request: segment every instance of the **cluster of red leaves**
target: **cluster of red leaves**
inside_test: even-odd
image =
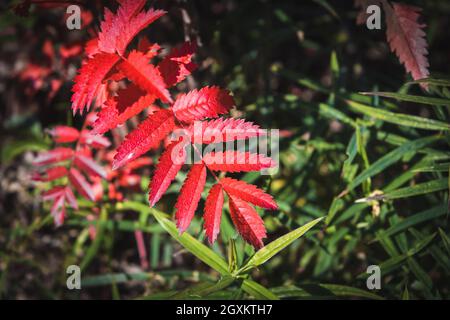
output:
[[[375,5],[382,6],[384,10],[386,18],[386,32],[388,42],[392,51],[396,53],[400,61],[415,80],[426,78],[429,76],[429,63],[427,57],[428,52],[424,29],[427,26],[418,22],[420,16],[419,13],[421,9],[413,6],[397,3],[390,4],[387,0],[355,0],[355,6],[361,9],[357,19],[357,23],[361,24],[365,23],[367,16],[366,10],[369,5]],[[422,83],[422,88],[427,89],[427,83]]]
[[[56,225],[61,225],[65,219],[66,204],[74,209],[78,209],[78,204],[74,192],[75,191],[85,198],[91,201],[97,201],[101,199],[103,195],[103,188],[100,180],[107,178],[107,171],[93,159],[93,149],[103,149],[108,147],[111,143],[106,138],[99,135],[92,135],[86,127],[80,131],[72,127],[66,126],[57,126],[47,132],[52,138],[56,145],[54,149],[41,153],[34,159],[33,165],[39,168],[33,175],[33,180],[44,182],[51,182],[53,186],[50,190],[44,192],[42,196],[44,200],[52,201],[51,213],[54,219]],[[88,117],[86,121],[88,123],[93,117]]]
[[[135,130],[128,134],[117,150],[112,163],[113,169],[123,168],[151,149],[157,148],[175,129],[183,128],[188,138],[172,141],[160,157],[149,187],[149,202],[152,207],[158,202],[186,161],[186,146],[197,139],[205,144],[212,143],[211,132],[218,133],[222,140],[240,140],[260,135],[262,131],[252,123],[241,120],[219,118],[214,120],[207,120],[228,113],[234,106],[234,100],[228,91],[212,86],[182,94],[173,99],[169,90],[191,73],[197,66],[191,61],[196,49],[196,44],[188,42],[173,50],[157,64],[150,63],[152,59],[160,53],[159,45],[141,41],[136,50],[127,50],[127,46],[141,30],[166,13],[160,10],[144,10],[145,0],[123,0],[115,14],[106,9],[99,36],[89,43],[88,56],[80,69],[73,86],[72,109],[74,113],[88,110],[93,103],[102,107],[93,126],[93,133],[102,134],[118,126],[145,109],[149,110],[149,116]],[[266,156],[237,151],[210,152],[193,165],[182,187],[177,201],[175,218],[180,232],[184,232],[189,226],[196,210],[205,184],[208,170],[213,173],[216,183],[210,191],[206,201],[204,217],[206,233],[211,243],[215,241],[219,230],[225,191],[229,198],[231,218],[242,237],[256,248],[264,246],[262,240],[266,235],[264,224],[252,204],[269,209],[276,209],[277,205],[271,196],[255,186],[229,178],[218,179],[214,172],[240,172],[257,171],[274,166],[274,162]],[[113,81],[128,85],[111,96],[105,88]],[[203,121],[200,132],[193,131],[195,121]],[[158,100],[165,108],[154,105]]]

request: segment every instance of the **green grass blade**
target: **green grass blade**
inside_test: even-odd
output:
[[[273,293],[268,289],[254,281],[253,280],[245,279],[242,283],[241,288],[247,293],[259,300],[279,300],[278,296]]]
[[[447,131],[450,130],[450,125],[444,122],[439,121],[421,117],[398,113],[388,111],[371,107],[363,104],[347,100],[347,104],[355,111],[380,120],[398,125],[415,128],[429,130],[436,130],[440,131],[443,130]]]
[[[194,238],[186,232],[180,235],[176,226],[171,220],[167,219],[165,214],[155,209],[150,209],[153,215],[161,226],[177,241],[187,250],[209,266],[218,272],[223,275],[229,275],[228,266],[224,259],[208,247]]]
[[[248,270],[250,268],[256,267],[263,264],[303,235],[309,230],[322,220],[323,218],[321,217],[310,222],[292,231],[285,235],[280,237],[258,251],[253,255],[243,267],[242,269]]]
[[[437,105],[450,105],[450,100],[438,98],[429,97],[412,95],[398,93],[386,92],[364,92],[360,94],[390,98],[393,98],[399,101],[413,102],[416,103],[436,106]]]

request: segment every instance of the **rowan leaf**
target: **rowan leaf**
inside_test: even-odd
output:
[[[175,115],[178,120],[187,123],[197,120],[202,120],[206,118],[216,118],[218,115],[226,113],[234,106],[234,101],[228,90],[223,90],[215,86],[211,87],[204,87],[198,91],[195,89],[186,94],[179,95],[172,106]]]
[[[231,217],[234,224],[236,228],[245,241],[246,241],[252,245],[257,249],[261,249],[264,245],[262,239],[266,237],[266,232],[262,218],[258,214],[254,208],[246,202],[230,195],[229,200]]]
[[[126,138],[118,148],[112,164],[114,170],[135,159],[149,150],[158,146],[163,139],[168,135],[175,126],[173,114],[170,110],[160,109],[145,120],[136,129],[126,136]]]
[[[70,148],[62,147],[58,147],[54,149],[43,153],[40,153],[33,161],[33,165],[37,166],[41,166],[46,165],[57,163],[69,159],[74,156],[74,151]]]
[[[130,52],[127,58],[122,61],[118,66],[118,69],[132,82],[150,94],[153,94],[159,98],[164,102],[172,102],[170,94],[166,88],[166,84],[160,74],[159,70],[149,63],[149,59],[141,52],[134,50]]]
[[[428,70],[429,64],[427,57],[428,52],[427,49],[428,45],[426,41],[426,35],[424,31],[425,24],[418,24],[420,8],[403,4],[395,3],[391,6],[386,0],[383,4],[386,16],[387,32],[387,38],[392,51],[396,53],[400,61],[415,80],[426,78],[430,75]],[[426,83],[420,85],[425,89],[429,88]]]
[[[165,11],[151,9],[147,11],[140,12],[145,4],[146,0],[126,0],[128,1],[123,1],[116,14],[114,14],[109,10],[105,8],[105,19],[101,24],[101,31],[98,37],[98,50],[109,53],[113,53],[117,52],[122,56],[130,41],[143,29],[160,17],[165,14]]]
[[[52,138],[53,141],[57,143],[68,143],[76,141],[79,138],[80,134],[78,130],[72,127],[66,126],[58,126],[46,131]]]
[[[221,184],[215,184],[211,189],[206,199],[204,210],[204,226],[206,233],[207,238],[211,244],[214,243],[220,230],[221,219],[222,215],[223,204],[224,198]]]
[[[263,155],[255,154],[249,152],[245,152],[228,150],[224,152],[212,152],[207,154],[203,156],[203,161],[207,166],[210,170],[214,171],[235,172],[240,172],[257,171],[275,166],[274,161],[270,158]]]
[[[195,122],[188,128],[188,132],[192,135],[192,142],[205,144],[225,142],[237,140],[242,140],[254,137],[265,135],[265,131],[259,128],[259,126],[255,125],[251,122],[247,122],[243,119],[228,118],[228,119],[219,118],[214,120],[199,122]]]
[[[45,173],[41,174],[37,173],[33,175],[32,180],[46,182],[55,180],[60,178],[66,176],[68,172],[66,168],[67,167],[60,166],[56,166],[46,170]]]
[[[278,207],[272,196],[266,193],[262,190],[253,185],[247,183],[242,181],[226,177],[220,180],[220,183],[228,195],[236,197],[240,199],[251,203],[255,205],[263,208],[270,209],[274,210],[278,208]]]
[[[106,170],[97,163],[91,158],[84,156],[83,154],[77,153],[74,158],[74,165],[78,167],[80,170],[85,171],[90,174],[93,175],[106,179],[107,175]]]
[[[128,120],[130,118],[138,114],[146,108],[151,107],[152,112],[158,109],[151,104],[155,101],[155,96],[152,94],[145,94],[140,88],[133,84],[131,84],[125,89],[119,90],[117,97],[112,97],[105,103],[105,107],[100,110],[94,123],[92,133],[95,134],[102,134],[114,128]]]
[[[161,156],[157,165],[152,179],[149,186],[149,203],[152,208],[157,203],[170,185],[172,181],[185,162],[186,158],[185,142],[174,141],[169,145]]]
[[[72,103],[72,109],[74,114],[78,111],[82,114],[85,107],[88,110],[94,99],[101,91],[102,81],[108,73],[119,60],[117,55],[110,53],[98,53],[84,62],[74,80],[74,84],[72,88],[73,94],[71,99]]]
[[[77,169],[73,168],[71,168],[68,175],[70,183],[71,183],[78,192],[79,193],[83,196],[89,200],[94,201],[95,201],[95,195],[91,185],[89,183],[86,179]]]
[[[197,208],[206,180],[207,173],[204,164],[194,164],[192,167],[180,191],[175,207],[177,210],[175,216],[179,232],[182,233],[187,230],[191,222]]]

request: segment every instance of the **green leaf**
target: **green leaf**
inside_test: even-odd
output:
[[[88,249],[80,264],[80,268],[83,272],[95,257],[96,256],[102,242],[104,238],[104,222],[106,222],[107,218],[107,210],[103,207],[100,214],[100,219],[97,221],[96,234],[95,240],[92,243]]]
[[[347,104],[355,111],[386,122],[392,123],[398,125],[422,129],[429,130],[443,130],[447,131],[450,130],[450,125],[444,122],[439,121],[421,117],[404,114],[396,113],[380,109],[375,108],[359,103],[347,100]]]
[[[244,279],[242,283],[241,288],[246,292],[255,298],[259,300],[279,300],[278,296],[273,293],[268,289],[252,280],[248,279]]]
[[[440,86],[450,86],[450,80],[446,79],[428,78],[424,78],[426,79],[421,79],[414,81],[413,81],[406,83],[407,85],[416,84],[427,83],[431,85]]]
[[[372,201],[375,200],[390,200],[411,197],[425,194],[445,190],[447,190],[449,187],[447,178],[440,179],[434,180],[427,182],[418,184],[410,187],[406,187],[394,190],[384,194],[369,197],[356,200],[357,203]]]
[[[450,256],[450,239],[440,227],[439,229],[439,233],[443,241],[445,249]]]
[[[446,214],[447,214],[448,210],[447,205],[443,204],[426,210],[406,218],[395,224],[380,234],[383,236],[391,236],[398,233],[406,230],[411,227],[429,220],[435,219]]]
[[[186,232],[180,235],[176,226],[172,221],[167,218],[165,214],[155,209],[150,208],[151,212],[161,226],[177,241],[187,250],[197,257],[199,259],[218,272],[223,275],[229,275],[228,267],[225,260],[208,247],[194,238]]]
[[[412,102],[416,103],[436,106],[437,105],[450,105],[450,100],[438,98],[411,95],[398,93],[386,92],[362,92],[361,94],[373,96],[385,97],[389,98],[393,98],[400,101]]]
[[[259,266],[267,261],[286,247],[299,238],[323,219],[323,216],[310,222],[292,231],[285,235],[280,237],[261,249],[256,252],[240,270],[248,270],[251,268]]]
[[[407,142],[401,146],[392,151],[388,153],[378,160],[370,165],[367,169],[362,172],[348,185],[347,190],[350,191],[361,184],[367,179],[381,172],[385,169],[398,161],[402,159],[402,157],[409,153],[415,152],[420,149],[440,139],[440,136],[431,136]]]
[[[224,276],[216,283],[205,282],[177,293],[170,297],[170,299],[174,299],[178,300],[185,299],[202,298],[214,293],[225,289],[231,285],[235,280],[233,277],[228,276]]]
[[[380,296],[362,289],[352,287],[348,286],[331,284],[305,284],[305,285],[281,287],[275,288],[271,290],[281,298],[290,298],[319,299],[319,298],[326,299],[336,297],[349,297],[364,298],[376,300],[384,300],[384,298]]]

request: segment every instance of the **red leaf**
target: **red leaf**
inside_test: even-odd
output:
[[[161,16],[165,14],[165,11],[152,9],[148,11],[140,12],[145,4],[146,0],[127,0],[122,3],[115,15],[107,9],[105,9],[105,19],[101,24],[101,31],[99,35],[98,47],[100,51],[111,53],[117,52],[122,55],[130,41],[143,29]]]
[[[400,61],[411,74],[414,80],[426,78],[430,75],[428,70],[429,64],[426,56],[428,53],[427,49],[428,45],[426,41],[426,35],[424,31],[425,25],[417,22],[421,9],[416,7],[394,3],[392,8],[387,2],[383,2],[386,15],[387,31],[387,38],[392,51],[396,53]],[[424,89],[427,89],[427,84],[421,84]]]
[[[158,64],[158,68],[168,88],[182,81],[196,69],[197,65],[191,61],[197,47],[194,42],[185,42],[181,47],[175,48]]]
[[[253,185],[247,183],[242,181],[226,177],[220,180],[220,184],[222,185],[224,190],[230,195],[251,203],[257,206],[268,209],[277,209],[278,207],[272,196],[266,193],[262,190]]]
[[[117,55],[109,53],[99,53],[85,61],[79,71],[79,74],[75,77],[74,82],[75,82],[72,89],[73,93],[71,100],[72,102],[72,109],[74,114],[79,110],[81,115],[86,105],[88,110],[97,94],[100,93],[100,88],[103,80],[114,65],[119,61],[119,57]]]
[[[42,193],[42,197],[44,201],[46,201],[54,199],[57,197],[61,196],[65,191],[65,187],[63,186],[56,186],[51,189]]]
[[[244,172],[253,171],[258,171],[264,169],[273,167],[275,164],[271,158],[266,157],[262,155],[254,154],[248,152],[232,151],[227,151],[223,152],[212,152],[207,154],[203,157],[203,161],[207,166],[210,170],[217,171],[233,172],[246,171]]]
[[[266,232],[262,218],[258,214],[254,208],[246,202],[234,197],[230,197],[229,201],[231,218],[236,228],[243,238],[246,241],[253,245],[257,250],[264,246],[262,239],[266,237]]]
[[[114,128],[123,123],[130,118],[138,114],[146,108],[151,106],[155,99],[155,96],[151,94],[146,94],[133,83],[126,88],[118,91],[118,96],[110,99],[106,103],[104,108],[98,113],[98,116],[93,126],[92,134],[102,134]],[[156,107],[152,108],[156,110]]]
[[[32,180],[37,181],[41,181],[46,182],[55,180],[60,178],[66,176],[68,172],[66,168],[62,166],[58,166],[47,169],[45,173],[41,175],[38,173],[35,175],[33,175]]]
[[[94,201],[95,201],[95,196],[92,187],[86,179],[77,169],[73,168],[71,168],[69,172],[69,180],[71,183],[80,194],[89,200]]]
[[[47,130],[48,134],[52,136],[53,141],[57,143],[67,143],[76,141],[79,137],[80,134],[78,130],[74,128],[67,126],[57,126],[50,130]]]
[[[67,186],[64,191],[65,193],[65,197],[66,201],[73,209],[77,210],[78,208],[78,204],[75,196],[72,190],[69,186]]]
[[[63,224],[65,215],[65,209],[64,204],[65,198],[63,193],[62,195],[56,198],[55,199],[50,211],[50,212],[54,219],[54,222],[56,226],[60,226]]]
[[[92,133],[87,130],[83,130],[81,134],[80,141],[81,144],[85,144],[90,146],[94,148],[100,149],[109,147],[111,143],[110,142],[106,137],[100,135],[96,135]]]
[[[208,195],[205,203],[204,212],[204,227],[208,238],[210,243],[214,243],[220,230],[220,227],[222,212],[224,198],[222,190],[222,186],[219,184],[215,184],[211,189]]]
[[[175,215],[179,232],[182,233],[187,230],[191,222],[198,205],[206,180],[206,167],[202,164],[196,164],[192,166],[192,167],[181,189],[180,194],[175,205],[175,207],[177,210]]]
[[[63,147],[59,147],[54,149],[47,152],[41,153],[34,159],[33,164],[33,165],[38,166],[46,165],[55,163],[63,161],[69,159],[73,156],[74,152],[72,149]]]
[[[206,118],[214,118],[221,114],[227,113],[234,105],[234,100],[227,90],[222,90],[217,87],[204,87],[198,91],[194,90],[186,94],[182,94],[178,96],[173,106],[173,108],[176,118],[181,121],[188,123],[197,120],[202,120]]]
[[[149,64],[149,59],[139,51],[133,50],[123,62],[118,65],[119,70],[131,81],[147,92],[155,95],[160,98],[164,102],[172,102],[171,98],[164,81],[159,72],[152,64]]]
[[[161,142],[173,128],[175,124],[173,115],[171,110],[161,109],[150,116],[137,127],[134,131],[129,134],[118,148],[113,163],[113,171],[126,163],[138,157],[149,150],[158,146]]]
[[[76,154],[74,160],[74,165],[76,165],[80,170],[85,171],[90,174],[93,175],[98,176],[105,179],[107,175],[105,169],[102,167],[91,158],[85,156],[81,154]]]
[[[215,143],[246,139],[259,136],[264,135],[265,131],[259,128],[259,126],[255,125],[251,122],[247,122],[243,119],[236,119],[230,118],[226,119],[220,118],[215,120],[200,122],[194,122],[194,124],[189,127],[188,131],[192,136],[192,141],[195,143],[200,143],[204,144]]]
[[[161,156],[157,165],[152,179],[149,186],[149,203],[152,208],[156,204],[167,189],[186,160],[186,156],[185,143],[176,141],[170,144]]]

